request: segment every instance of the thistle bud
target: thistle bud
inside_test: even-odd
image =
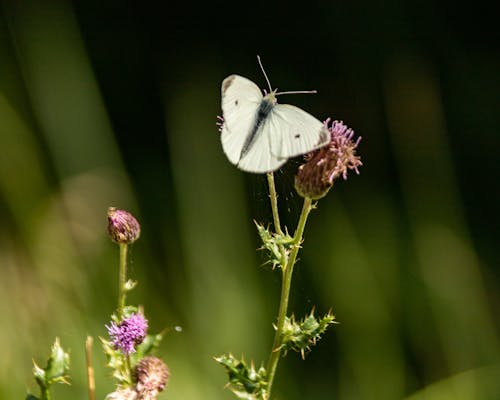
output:
[[[119,210],[113,207],[109,207],[107,212],[108,220],[108,234],[113,241],[120,244],[130,244],[136,241],[140,235],[140,225],[134,216],[128,212],[123,210]]]
[[[354,132],[341,122],[334,121],[329,125],[330,120],[325,120],[325,125],[331,136],[331,140],[329,144],[306,155],[305,158],[306,163],[300,166],[297,174],[295,178],[295,188],[299,195],[316,200],[324,197],[333,185],[335,179],[341,176],[345,179],[347,179],[348,170],[353,170],[359,175],[358,167],[362,165],[360,157],[356,155],[356,149],[361,139],[360,137],[355,141],[353,141]]]
[[[148,356],[141,359],[137,364],[135,368],[136,391],[139,394],[139,398],[145,400],[153,400],[157,398],[159,392],[163,391],[167,384],[170,374],[167,365],[159,358],[151,356]]]

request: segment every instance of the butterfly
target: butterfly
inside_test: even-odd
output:
[[[238,75],[231,75],[224,79],[221,86],[221,104],[222,110],[221,139],[223,150],[230,162],[235,165],[241,170],[254,173],[264,173],[273,171],[281,167],[289,158],[304,154],[328,144],[330,140],[330,133],[322,122],[303,110],[292,105],[277,103],[276,95],[295,93],[315,93],[314,91],[306,92],[278,92],[272,89],[258,56],[258,60],[270,89],[269,94],[263,94],[257,85],[250,80]]]

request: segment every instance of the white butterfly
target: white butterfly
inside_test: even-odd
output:
[[[264,96],[256,84],[246,78],[236,75],[230,75],[223,81],[221,86],[223,121],[221,129],[221,140],[224,152],[230,161],[242,170],[255,173],[262,173],[274,171],[283,165],[289,158],[310,152],[329,143],[330,139],[330,134],[324,124],[310,114],[295,106],[283,104],[277,104],[276,95],[285,93],[278,93],[274,90]]]

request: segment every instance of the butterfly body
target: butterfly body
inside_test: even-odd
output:
[[[229,160],[239,168],[247,172],[262,173],[276,170],[286,162],[288,158],[303,154],[323,146],[329,142],[330,138],[328,131],[321,122],[306,112],[295,106],[277,103],[275,90],[264,96],[256,84],[246,78],[236,75],[231,75],[223,81],[221,88],[223,117],[224,121],[221,131],[221,140],[224,151]]]
[[[254,126],[250,130],[240,154],[239,160],[241,160],[251,148],[254,142],[262,132],[263,124],[268,116],[270,114],[276,103],[276,99],[272,93],[263,98],[258,108],[257,113],[255,119]],[[273,97],[270,96],[273,95]]]

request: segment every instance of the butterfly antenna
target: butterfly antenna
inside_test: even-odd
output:
[[[318,92],[315,90],[311,90],[307,91],[293,91],[279,92],[274,95],[278,96],[276,95],[291,94],[315,94]]]
[[[269,80],[262,64],[261,59],[259,55],[257,55],[258,62],[262,71],[264,75],[269,88],[270,92],[272,92],[272,88]]]

